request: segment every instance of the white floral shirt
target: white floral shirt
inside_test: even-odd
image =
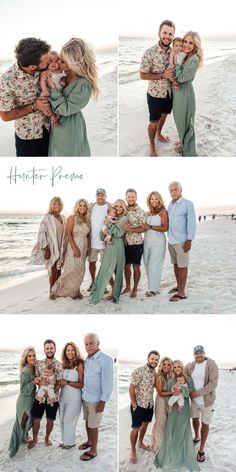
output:
[[[54,359],[52,363],[51,364],[54,368],[54,381],[56,382],[62,379],[63,377],[63,369],[61,363],[55,359]],[[38,361],[36,362],[35,369],[35,376],[38,377],[43,377],[44,372],[46,367],[49,365],[46,360],[45,358],[44,360]],[[59,392],[55,392],[55,395],[56,401],[59,401]],[[47,403],[51,403],[49,397],[47,397],[43,399],[43,403],[44,401],[45,403],[47,398]]]
[[[39,96],[41,91],[39,82],[40,74],[38,71],[33,75],[25,73],[15,62],[1,77],[0,80],[0,111],[9,111],[15,108],[21,107],[32,104]],[[15,121],[15,131],[18,137],[22,139],[35,139],[42,138],[43,134],[43,125],[48,131],[50,127],[49,120],[41,111],[36,111],[16,120]]]
[[[129,209],[129,207],[127,208],[127,212],[128,224],[132,227],[138,227],[145,223],[146,219],[146,216],[144,211],[137,205],[135,205],[134,208]],[[129,232],[125,232],[125,244],[128,245],[138,245],[143,243],[143,238],[142,233]]]
[[[157,44],[146,50],[142,58],[141,62],[140,71],[144,73],[162,73],[169,65],[171,47],[167,51],[161,47],[159,43]],[[168,79],[163,79],[159,80],[148,80],[148,94],[153,97],[162,98],[166,98],[167,94],[171,95],[172,90],[171,83]]]
[[[153,400],[154,388],[156,373],[155,369],[150,368],[146,363],[145,365],[137,368],[132,372],[131,381],[132,384],[135,385],[135,395],[138,406],[145,408],[152,407],[154,402]]]

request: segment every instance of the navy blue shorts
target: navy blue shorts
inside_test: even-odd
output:
[[[152,122],[158,122],[162,114],[170,114],[172,110],[172,97],[170,97],[168,93],[166,98],[161,98],[153,97],[147,93],[147,100],[149,111],[149,121]]]
[[[125,264],[128,265],[132,264],[136,265],[140,265],[143,252],[143,244],[140,244],[136,245],[126,245],[125,248]]]
[[[41,403],[36,399],[35,399],[32,407],[31,414],[32,418],[35,419],[40,419],[43,417],[45,410],[46,412],[46,418],[52,420],[53,422],[56,418],[57,411],[59,404],[59,402],[54,402],[52,407],[51,405],[46,403]]]
[[[132,420],[132,424],[131,427],[134,428],[139,428],[141,427],[143,422],[149,423],[152,421],[153,413],[153,407],[144,408],[137,405],[137,407],[134,411],[132,406],[131,404],[130,408]]]
[[[48,156],[49,138],[49,133],[46,128],[43,127],[43,134],[42,138],[32,139],[22,139],[15,134],[15,141],[16,153],[17,157],[29,157],[36,156],[34,157],[44,156]]]

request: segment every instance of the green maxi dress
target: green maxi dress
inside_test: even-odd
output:
[[[59,128],[51,127],[49,146],[49,156],[91,156],[90,149],[87,137],[86,126],[84,118],[81,111],[88,103],[91,96],[92,87],[89,81],[83,78],[78,78],[73,81],[67,86],[61,90],[54,88],[51,91],[51,95],[49,98],[54,113],[60,113],[59,124]]]
[[[180,84],[180,89],[173,89],[173,112],[174,118],[178,132],[183,156],[196,156],[194,123],[194,119],[196,108],[195,96],[192,82],[199,66],[199,60],[196,54],[181,65],[176,65],[174,70],[176,79]]]
[[[20,393],[17,400],[16,407],[16,420],[14,424],[10,440],[9,447],[9,453],[10,457],[14,457],[22,443],[26,438],[29,431],[32,425],[31,410],[35,396],[36,386],[32,382],[35,377],[34,373],[26,366],[22,370],[20,376]],[[25,412],[28,418],[25,427],[23,431],[22,427],[22,419]]]
[[[163,441],[159,453],[156,455],[154,463],[157,468],[161,468],[164,470],[185,468],[190,471],[199,471],[201,470],[195,458],[195,452],[192,437],[190,421],[189,388],[182,385],[181,390],[184,396],[184,408],[179,412],[177,408],[177,404],[174,404],[172,411],[168,416]],[[174,379],[169,379],[167,383],[167,390],[171,390],[171,387],[176,383]],[[166,397],[167,402],[169,397]]]
[[[97,304],[102,299],[107,285],[109,281],[115,272],[115,281],[112,292],[113,301],[116,303],[119,301],[120,294],[123,286],[123,274],[125,262],[125,258],[124,243],[123,238],[125,231],[120,227],[128,221],[127,216],[122,216],[119,220],[117,224],[109,224],[108,227],[109,232],[112,236],[112,245],[106,245],[100,269],[92,287],[90,302],[93,304]]]

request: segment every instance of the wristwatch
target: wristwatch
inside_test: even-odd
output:
[[[151,229],[154,227],[152,225],[148,225],[150,226],[150,230]]]
[[[35,112],[36,111],[34,106],[34,102],[31,104],[32,108],[32,112]]]
[[[71,381],[67,380],[67,384],[69,384],[69,382]]]

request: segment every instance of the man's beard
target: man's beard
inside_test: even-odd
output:
[[[158,366],[155,365],[154,367],[150,364],[149,363],[147,364],[149,368],[154,369]]]
[[[171,43],[171,41],[168,42],[168,44],[165,44],[160,38],[160,42],[161,46],[165,47],[169,47]]]

